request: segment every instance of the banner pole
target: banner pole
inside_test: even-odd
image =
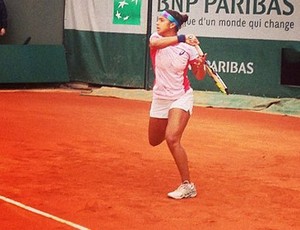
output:
[[[151,65],[150,54],[150,50],[148,45],[149,43],[149,37],[151,36],[152,26],[152,0],[150,0],[146,2],[148,2],[147,19],[147,24],[146,39],[146,43],[145,47],[146,49],[145,56],[146,54],[145,61],[145,74],[144,85],[144,89],[149,90],[150,90],[150,84],[149,86],[150,78],[150,69]]]

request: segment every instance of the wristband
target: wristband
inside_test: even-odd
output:
[[[178,42],[186,42],[186,36],[184,35],[179,35],[177,36]]]

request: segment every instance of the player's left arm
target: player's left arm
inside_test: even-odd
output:
[[[186,36],[186,43],[195,48],[195,51],[192,47],[192,53],[194,53],[198,56],[195,59],[191,60],[189,64],[190,64],[191,68],[192,71],[197,80],[203,80],[206,74],[206,64],[205,66],[206,60],[206,54],[199,54],[196,48],[200,43],[200,42],[197,37],[193,34],[190,34]],[[195,56],[193,55],[192,55],[193,57]]]
[[[206,74],[206,64],[205,66],[206,58],[206,54],[199,56],[195,59],[190,62],[191,68],[192,71],[197,80],[203,80]]]

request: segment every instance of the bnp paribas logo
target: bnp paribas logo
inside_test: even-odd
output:
[[[141,1],[143,0],[114,0],[114,9],[113,24],[117,24],[134,25],[140,25],[141,9]]]

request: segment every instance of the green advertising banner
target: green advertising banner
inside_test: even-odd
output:
[[[141,0],[134,0],[128,1],[124,0],[120,1],[121,0],[114,0],[114,6],[113,23],[116,24],[121,24],[136,25],[140,25],[141,17]]]

